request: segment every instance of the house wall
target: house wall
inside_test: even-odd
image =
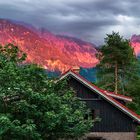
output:
[[[71,87],[76,91],[77,96],[84,100],[85,100],[86,103],[89,109],[90,108],[92,110],[100,110],[100,115],[98,116],[102,119],[101,120],[100,122],[95,122],[93,128],[92,126],[91,132],[136,132],[136,128],[137,124],[134,122],[132,118],[131,118],[127,115],[121,111],[113,105],[98,95],[97,94],[97,93],[93,91],[78,81],[74,77],[70,77],[72,78],[69,78],[69,82],[68,82]]]
[[[93,133],[94,132],[90,133],[86,136],[88,137],[84,139],[87,140],[85,139],[90,140],[94,139],[92,140],[94,140],[95,137],[101,137],[105,139],[106,140],[136,140],[136,132],[109,132],[111,133],[103,132],[99,132],[95,133],[97,132]],[[82,140],[84,140],[83,137]]]
[[[89,133],[86,135],[82,137],[77,139],[78,140],[136,140],[136,132],[93,132]],[[66,138],[68,139],[58,139],[61,140],[76,140],[74,139],[70,139]]]

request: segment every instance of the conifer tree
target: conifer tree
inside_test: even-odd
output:
[[[100,64],[97,66],[98,70],[97,76],[98,78],[98,85],[105,89],[115,92],[116,94],[119,92],[124,93],[126,86],[126,85],[131,78],[132,81],[135,77],[135,74],[137,70],[137,60],[135,56],[132,48],[130,45],[129,40],[124,39],[123,37],[119,35],[119,33],[112,32],[112,34],[107,34],[107,36],[105,39],[105,45],[102,46],[99,53],[98,57],[100,60]]]

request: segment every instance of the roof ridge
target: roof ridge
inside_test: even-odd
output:
[[[79,74],[70,69],[61,76],[60,80],[64,78],[69,74],[71,74],[80,80],[82,81],[80,82],[82,82],[88,86],[93,90],[94,90],[103,97],[107,100],[113,104],[119,109],[121,110],[128,115],[134,119],[139,123],[140,123],[140,115],[137,114],[132,110],[122,104],[112,97],[104,93],[103,90],[93,84],[87,80]]]
[[[127,98],[132,100],[132,98],[131,97],[120,94],[117,94],[109,92],[110,91],[104,90],[102,89],[90,82],[84,78],[78,73],[77,73],[71,69],[68,71],[70,71],[77,75],[84,80],[94,87],[101,91],[102,93],[103,91],[105,95],[106,94],[108,93],[105,93],[105,91],[106,91],[110,94],[122,97]]]

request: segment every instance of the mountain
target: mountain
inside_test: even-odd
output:
[[[75,38],[57,35],[54,34],[45,29],[38,29],[34,27],[24,23],[9,20],[1,19],[0,20],[0,43],[4,45],[7,43],[13,43],[18,46],[19,46],[20,51],[21,50],[27,54],[27,58],[26,63],[35,63],[50,71],[58,71],[63,72],[67,70],[73,66],[76,66],[86,68],[90,68],[95,67],[98,62],[96,58],[97,49],[96,51],[95,46],[96,45]]]
[[[140,57],[140,35],[133,35],[130,40],[131,44],[131,45],[134,49],[134,51],[137,57]]]

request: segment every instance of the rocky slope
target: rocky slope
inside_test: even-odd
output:
[[[97,49],[96,51],[95,46],[96,45],[82,41],[78,39],[62,36],[56,35],[50,32],[45,29],[37,29],[33,27],[19,23],[8,20],[2,19],[0,19],[0,43],[4,45],[5,44],[11,42],[19,46],[19,48],[27,54],[27,58],[26,62],[28,63],[33,62],[31,63],[36,63],[40,65],[46,69],[53,71],[57,70],[63,72],[67,70],[73,66],[76,66],[86,68],[90,68],[95,66],[99,62],[96,58]]]
[[[131,44],[131,45],[134,49],[136,56],[140,56],[140,35],[133,35],[130,40]]]

